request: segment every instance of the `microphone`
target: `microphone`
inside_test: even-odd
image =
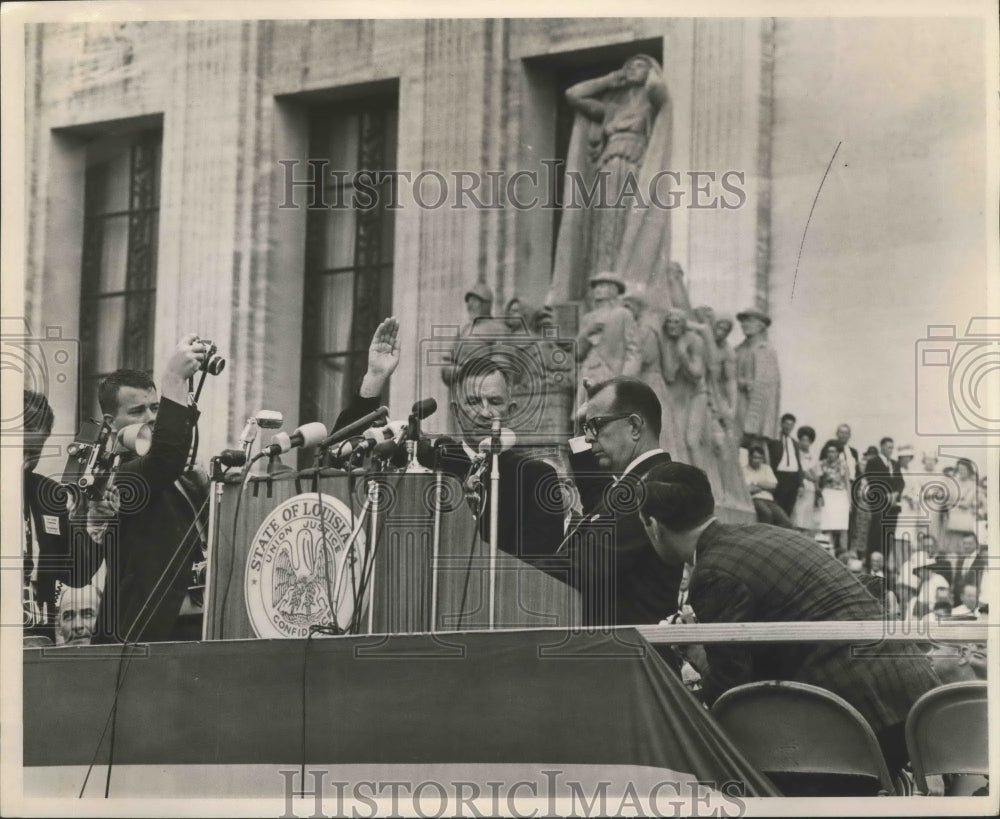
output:
[[[335,460],[342,460],[358,454],[364,453],[376,447],[376,445],[386,440],[385,436],[381,430],[386,428],[380,428],[370,427],[360,436],[355,436],[355,438],[341,444],[334,453]],[[361,441],[355,440],[360,437]]]
[[[428,397],[414,403],[411,409],[411,415],[418,420],[423,420],[435,413],[438,407],[436,400],[432,397]]]
[[[237,467],[244,466],[246,462],[246,455],[242,450],[236,449],[225,449],[219,454],[218,459],[219,463],[225,467]]]
[[[514,432],[506,427],[499,430],[499,448],[498,452],[504,452],[509,450],[515,446],[517,442],[516,436]],[[473,459],[473,463],[477,464],[486,460],[491,453],[493,446],[494,438],[492,435],[488,437],[483,438],[479,444],[477,453]]]
[[[263,429],[280,429],[283,423],[283,416],[281,412],[277,411],[263,409],[256,413],[255,420],[259,427]]]
[[[316,446],[327,437],[327,430],[325,425],[319,422],[313,422],[302,425],[290,434],[280,432],[273,436],[271,444],[261,450],[261,454],[271,457],[288,452],[292,448]]]
[[[369,427],[376,421],[389,415],[387,406],[382,406],[374,411],[363,416],[356,421],[341,428],[335,431],[330,435],[326,437],[326,432],[324,427],[324,438],[317,444],[322,447],[328,447],[346,440],[351,437]]]

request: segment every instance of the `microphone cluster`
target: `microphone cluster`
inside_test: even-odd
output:
[[[408,461],[414,462],[416,445],[421,440],[419,422],[437,411],[437,402],[432,397],[415,402],[407,420],[386,421],[389,408],[382,406],[330,434],[322,422],[312,422],[301,425],[290,433],[279,431],[274,434],[269,445],[262,446],[254,457],[252,451],[260,429],[280,429],[284,420],[280,412],[262,410],[248,419],[240,435],[240,449],[226,449],[213,459],[214,475],[229,469],[247,467],[266,456],[272,463],[282,455],[296,448],[317,448],[317,466],[327,459],[335,466],[349,469],[359,467],[368,455],[381,469],[406,466]]]

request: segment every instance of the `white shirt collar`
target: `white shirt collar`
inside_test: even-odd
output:
[[[647,451],[638,456],[630,462],[618,479],[619,480],[632,471],[642,462],[658,454],[664,453],[663,448],[657,448]]]

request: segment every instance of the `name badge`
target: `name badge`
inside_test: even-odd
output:
[[[60,535],[60,528],[58,516],[48,515],[43,515],[43,524],[46,533],[52,535]]]

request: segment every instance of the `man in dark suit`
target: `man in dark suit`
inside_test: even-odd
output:
[[[147,373],[120,369],[103,380],[98,390],[102,412],[111,416],[114,432],[137,422],[154,425],[150,447],[145,455],[133,457],[122,464],[116,482],[119,486],[130,485],[116,505],[116,525],[109,527],[105,543],[109,571],[92,643],[169,641],[200,638],[200,615],[185,615],[195,607],[187,596],[193,565],[201,559],[207,515],[207,478],[185,470],[198,409],[189,403],[187,379],[197,373],[207,349],[194,333],[184,336],[167,362],[159,393]]]
[[[973,533],[965,533],[962,538],[960,553],[947,556],[948,571],[944,575],[951,587],[954,605],[963,604],[962,596],[966,585],[973,585],[977,590],[977,594],[981,587],[983,574],[987,567],[987,558],[985,549],[979,544],[977,536]]]
[[[585,625],[620,625],[657,623],[675,613],[684,562],[677,560],[667,563],[655,555],[638,513],[644,496],[643,478],[655,467],[670,462],[670,455],[659,448],[662,412],[660,402],[650,387],[638,379],[619,376],[589,388],[583,424],[585,441],[571,440],[571,465],[581,499],[583,515],[571,525],[560,552],[569,559],[574,586],[583,593],[583,613]]]
[[[801,462],[797,442],[793,435],[796,419],[793,414],[787,413],[780,418],[780,435],[778,439],[767,439],[770,466],[778,482],[773,492],[774,502],[790,517],[794,507],[802,481]]]
[[[894,447],[894,440],[889,436],[881,438],[879,456],[867,460],[864,473],[867,482],[872,512],[865,557],[869,559],[872,552],[878,551],[888,555],[895,554],[894,537],[896,522],[900,513],[900,498],[905,482],[897,462],[891,458]]]
[[[557,495],[558,477],[554,468],[521,447],[499,453],[498,548],[529,563],[551,554],[563,537],[563,513],[561,506],[545,501]],[[511,396],[511,373],[485,354],[464,359],[451,380],[454,415],[462,425],[463,441],[448,438],[438,439],[435,447],[423,441],[417,451],[418,460],[427,468],[438,468],[462,481],[468,477],[481,440],[489,435],[494,418],[504,422],[515,415],[517,404]],[[376,328],[369,350],[368,367],[357,396],[336,420],[334,431],[377,409],[385,385],[399,363],[398,321],[389,317]],[[481,507],[478,520],[481,537],[488,542],[490,536],[489,475],[485,472],[480,477]]]
[[[881,620],[884,610],[847,568],[799,532],[761,524],[737,526],[720,524],[714,516],[714,498],[706,475],[695,467],[671,463],[649,473],[643,512],[658,554],[666,560],[682,559],[694,567],[689,580],[688,601],[700,623],[838,621]],[[926,658],[911,644],[894,645],[892,655],[863,656],[846,643],[743,644],[717,643],[706,646],[702,668],[704,697],[709,705],[723,692],[735,686],[761,680],[789,680],[816,685],[838,694],[860,711],[876,733],[892,773],[900,771],[907,757],[903,727],[911,706],[923,693],[940,684]]]

